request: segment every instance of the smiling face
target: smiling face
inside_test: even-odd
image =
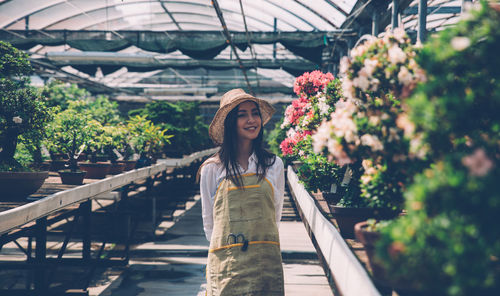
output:
[[[239,105],[238,109],[237,118],[237,133],[239,140],[253,140],[257,138],[261,130],[262,122],[259,110],[256,103],[252,101],[245,101]]]

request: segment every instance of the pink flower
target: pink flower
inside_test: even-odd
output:
[[[312,96],[321,91],[323,91],[327,84],[335,78],[331,73],[323,73],[317,70],[310,72],[306,72],[302,75],[296,78],[294,85],[294,91],[297,95],[302,96]]]
[[[492,169],[494,165],[492,161],[488,157],[485,152],[483,148],[477,148],[473,154],[466,156],[462,158],[462,164],[468,168],[470,175],[480,177],[484,176]]]

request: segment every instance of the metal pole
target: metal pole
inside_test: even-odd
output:
[[[399,0],[392,0],[392,17],[391,26],[392,30],[393,30],[399,26],[398,22],[399,6]]]
[[[35,268],[34,283],[36,293],[40,295],[45,295],[46,289],[47,289],[45,272],[45,268],[44,264],[46,259],[46,249],[47,235],[46,231],[47,225],[47,219],[48,218],[44,217],[36,220],[36,241],[35,260],[36,264]]]
[[[417,39],[420,43],[424,43],[426,39],[426,27],[427,7],[427,0],[419,0],[418,13],[418,30]]]
[[[83,221],[83,239],[82,256],[83,260],[89,260],[92,258],[90,257],[91,241],[90,235],[91,229],[91,200],[89,200],[81,204],[81,208]]]
[[[377,36],[379,32],[379,28],[378,30],[379,24],[379,13],[377,7],[378,6],[374,6],[374,8],[372,12],[372,34],[373,36]]]
[[[273,59],[276,59],[276,50],[277,50],[276,46],[276,42],[274,42],[273,45]],[[274,22],[273,31],[275,34],[277,31],[277,18],[274,18]]]

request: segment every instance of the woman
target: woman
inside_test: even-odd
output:
[[[205,235],[210,242],[207,269],[207,292],[208,296],[229,295],[284,295],[283,269],[279,241],[278,228],[283,204],[284,184],[284,168],[280,158],[268,152],[262,147],[263,135],[263,125],[267,123],[274,112],[274,108],[264,100],[258,99],[239,89],[234,89],[223,95],[219,108],[209,128],[209,134],[215,144],[220,146],[220,150],[202,165],[200,187]]]

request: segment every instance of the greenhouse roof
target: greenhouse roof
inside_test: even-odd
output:
[[[234,87],[243,87],[256,92],[278,92],[290,95],[294,77],[303,72],[316,69],[331,70],[334,55],[343,55],[363,35],[371,32],[373,10],[378,11],[381,16],[379,28],[381,32],[389,25],[392,1],[360,0],[177,0],[0,0],[0,38],[28,52],[38,73],[42,78],[55,77],[84,84],[98,92],[115,92],[119,89],[134,94],[146,94],[148,89],[160,93],[162,88],[169,94],[175,94],[174,88],[182,89],[181,93],[189,93],[186,89],[193,88],[193,93],[208,90],[205,94],[219,93]],[[462,1],[429,0],[428,31],[454,23]],[[400,0],[401,22],[407,30],[415,30],[417,25],[415,8],[418,1]]]

